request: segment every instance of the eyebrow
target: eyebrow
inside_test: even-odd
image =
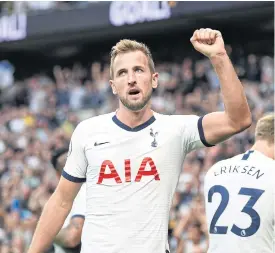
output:
[[[128,71],[127,70],[126,68],[122,68],[117,71],[116,72],[116,77],[120,72],[124,71]]]
[[[146,67],[139,65],[135,66],[134,65],[134,70],[136,68],[140,68],[144,69]]]
[[[145,69],[145,67],[140,65],[137,65],[133,67],[133,69],[142,68],[140,69]],[[119,69],[116,73],[116,75],[122,71],[127,71],[127,69],[126,68],[123,68]]]

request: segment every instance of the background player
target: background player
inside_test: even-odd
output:
[[[255,143],[253,147],[245,153],[226,160],[221,161],[212,166],[206,175],[204,188],[207,219],[210,236],[210,242],[209,253],[217,253],[221,252],[228,253],[269,253],[274,252],[273,241],[274,241],[275,189],[274,135],[274,115],[267,115],[257,122],[255,134]]]
[[[120,41],[113,49],[111,55],[111,84],[113,92],[120,100],[119,109],[115,112],[86,120],[78,125],[72,136],[69,155],[60,181],[55,192],[46,205],[37,227],[29,252],[41,252],[51,242],[62,225],[83,182],[87,179],[87,206],[81,252],[106,252],[111,253],[142,252],[147,253],[168,251],[167,240],[167,234],[169,211],[183,162],[186,154],[195,149],[220,142],[250,126],[251,122],[250,111],[242,87],[224,47],[224,43],[220,31],[208,29],[201,29],[194,32],[191,41],[195,49],[209,57],[219,77],[226,110],[222,112],[211,113],[202,118],[192,115],[183,116],[177,115],[173,116],[163,115],[153,112],[150,107],[150,100],[153,88],[158,86],[158,73],[155,72],[153,59],[148,48],[143,44],[127,40]]]
[[[72,209],[70,213],[67,217],[64,223],[62,228],[59,232],[55,238],[54,243],[54,253],[79,253],[81,249],[81,236],[85,218],[86,202],[86,184],[84,183],[82,187],[74,201]],[[52,163],[57,172],[58,176],[60,177],[66,161],[68,150],[67,148],[62,148],[57,150],[52,157]]]

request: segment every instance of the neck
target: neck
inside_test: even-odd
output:
[[[263,154],[268,157],[272,159],[274,159],[274,144],[269,144],[267,141],[263,140],[257,140],[253,146],[252,146],[251,150],[255,150],[262,153]]]
[[[150,108],[149,105],[146,105],[142,110],[138,111],[132,111],[128,109],[121,105],[117,111],[116,115],[119,120],[126,125],[132,128],[136,127],[142,124],[147,121],[153,116],[153,112]]]

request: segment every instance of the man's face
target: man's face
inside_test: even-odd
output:
[[[115,59],[113,65],[113,80],[109,80],[114,94],[117,94],[121,104],[128,109],[132,111],[138,111],[142,109],[146,106],[150,99],[152,94],[152,89],[157,87],[158,73],[151,73],[146,55],[140,51],[136,51],[117,55]]]

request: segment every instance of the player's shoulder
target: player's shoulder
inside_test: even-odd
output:
[[[254,167],[261,168],[261,170],[265,170],[268,174],[272,174],[275,173],[275,169],[270,169],[275,167],[275,161],[272,159],[268,157],[257,151],[251,150],[249,150],[244,153],[239,154],[227,159],[224,159],[217,162],[207,171],[206,176],[214,174],[212,173],[216,168],[225,166],[236,165],[252,166]]]
[[[100,115],[99,115],[92,117],[91,117],[80,122],[79,125],[81,125],[83,127],[89,127],[94,124],[96,123],[97,124],[103,124],[107,123],[108,124],[110,120],[111,120],[114,115],[114,112],[109,113]]]
[[[175,125],[181,125],[179,126],[187,125],[185,126],[197,124],[198,121],[200,117],[196,115],[167,115],[158,113],[154,113],[155,119],[163,122],[163,123]]]
[[[220,160],[222,161],[218,161],[211,166],[207,171],[205,175],[206,178],[210,177],[208,176],[214,174],[212,173],[215,169],[221,165],[222,165],[222,163],[226,160]]]
[[[262,153],[256,150],[252,150],[249,152],[253,152],[253,155],[259,159],[265,160],[272,163],[275,163],[275,162],[272,158],[268,157]]]
[[[240,163],[245,163],[253,165],[253,166],[262,167],[262,169],[266,169],[273,168],[275,167],[275,161],[269,157],[268,157],[261,152],[260,152],[256,150],[247,150],[246,152],[235,157],[234,158],[235,160],[239,160]]]
[[[206,174],[206,176],[211,175],[213,175],[213,173],[212,173],[216,168],[224,166],[229,165],[238,161],[241,160],[241,159],[244,154],[239,154],[237,155],[236,155],[230,158],[219,160],[221,161],[218,161],[211,166],[208,170]]]
[[[253,161],[255,161],[259,164],[264,164],[266,168],[274,168],[275,166],[275,161],[269,157],[268,157],[262,153],[258,151],[254,150],[253,153]]]
[[[104,127],[109,125],[111,120],[114,115],[114,111],[110,113],[104,114],[92,117],[89,118],[82,121],[77,125],[76,129],[78,132],[85,133],[86,131],[90,132],[96,129],[101,129]]]

